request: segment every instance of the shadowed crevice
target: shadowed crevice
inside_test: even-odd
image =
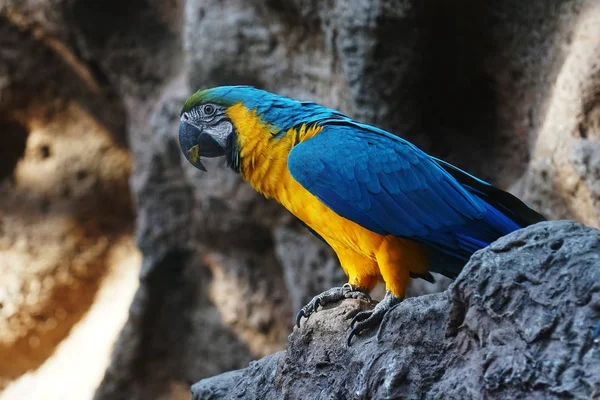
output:
[[[28,134],[27,128],[15,121],[4,121],[0,120],[0,181],[5,179],[11,177],[18,162],[24,156]]]

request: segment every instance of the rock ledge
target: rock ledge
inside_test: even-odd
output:
[[[380,341],[372,334],[357,338],[349,348],[345,345],[351,315],[364,305],[355,300],[347,300],[335,307],[319,311],[289,336],[286,349],[253,363],[247,368],[204,379],[192,386],[193,399],[243,398],[248,399],[367,399],[512,398],[576,398],[587,399],[600,397],[600,343],[593,338],[593,330],[600,318],[600,231],[572,221],[542,222],[506,236],[474,255],[456,281],[446,292],[407,299],[393,311],[382,331]]]

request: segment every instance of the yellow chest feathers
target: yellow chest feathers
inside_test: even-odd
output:
[[[372,256],[373,250],[382,241],[380,236],[336,214],[297,182],[290,174],[287,164],[288,154],[294,146],[314,136],[322,130],[322,126],[301,126],[288,130],[285,134],[276,136],[280,131],[274,127],[264,123],[255,113],[240,105],[234,105],[226,112],[237,130],[237,138],[240,148],[242,177],[251,184],[253,188],[267,197],[274,198],[293,214],[317,232],[334,248],[352,248],[368,257]]]
[[[262,121],[255,111],[249,110],[241,104],[237,104],[228,108],[227,113],[237,131],[237,138],[240,149],[241,165],[241,175],[247,181],[259,192],[268,197],[273,197],[293,212],[295,197],[311,195],[292,178],[287,167],[287,159],[290,151],[297,144],[313,136],[323,129],[319,126],[310,126],[302,125],[296,128],[291,128],[283,134],[276,128]],[[300,197],[295,200],[302,200]]]

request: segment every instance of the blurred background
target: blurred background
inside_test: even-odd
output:
[[[224,84],[249,84],[304,100],[313,100],[403,136],[425,150],[514,193],[551,219],[575,219],[597,228],[600,224],[600,0],[197,0],[0,0],[0,399],[189,399],[189,385],[204,377],[247,366],[249,361],[282,349],[297,310],[314,295],[345,280],[332,253],[275,203],[265,200],[218,161],[208,164],[208,174],[195,169],[182,158],[177,140],[178,114],[185,99],[197,89]],[[443,290],[447,280],[434,285],[418,281],[411,288],[411,295]]]

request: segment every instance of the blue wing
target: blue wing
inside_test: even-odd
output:
[[[313,137],[295,146],[288,156],[288,167],[292,176],[305,188],[338,214],[374,232],[409,238],[432,247],[452,257],[465,260],[475,251],[487,245],[501,236],[519,228],[519,225],[501,211],[475,194],[469,186],[464,186],[433,158],[406,141],[385,131],[351,120],[332,120],[322,122],[324,129]]]

